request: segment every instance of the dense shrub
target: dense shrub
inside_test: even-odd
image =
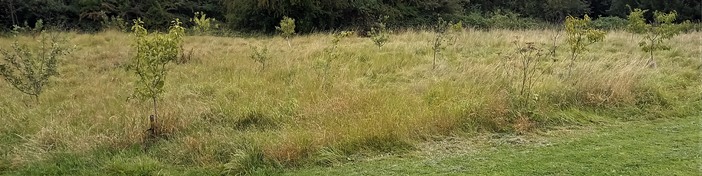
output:
[[[628,20],[619,17],[613,16],[615,17],[600,17],[592,21],[591,25],[596,29],[605,30],[618,30],[625,29],[628,24]]]
[[[514,30],[523,29],[538,28],[546,26],[545,22],[535,19],[523,16],[517,13],[511,11],[507,11],[497,10],[497,11],[485,14],[482,14],[478,12],[472,12],[467,15],[461,19],[467,26],[479,29],[510,29]]]
[[[22,1],[13,0],[11,1],[4,1],[0,7],[0,23],[4,28],[8,28],[14,25],[18,25],[26,21],[32,23],[39,19],[43,19],[47,26],[54,26],[69,29],[79,29],[82,31],[97,31],[103,27],[102,22],[120,18],[129,21],[138,18],[144,19],[144,26],[150,28],[167,29],[170,21],[174,18],[178,18],[185,21],[194,15],[195,12],[203,12],[214,18],[221,19],[222,7],[219,0],[200,0],[196,1],[192,0],[173,1],[159,0],[135,1],[101,0],[91,0],[69,1],[48,0]]]
[[[534,28],[540,25],[535,20],[527,18],[523,18],[518,14],[513,12],[505,11],[506,12],[500,11],[495,11],[488,20],[488,24],[491,28],[506,29],[523,29]]]
[[[480,29],[488,29],[490,25],[489,24],[489,20],[482,14],[478,12],[471,12],[463,18],[463,22],[467,25],[466,26],[475,28]]]

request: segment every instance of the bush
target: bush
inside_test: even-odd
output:
[[[490,28],[489,19],[480,13],[476,12],[472,12],[463,18],[463,22],[468,26],[479,29],[488,29]]]
[[[28,24],[25,20],[24,25],[24,26],[13,25],[12,33],[15,35],[23,35],[27,34],[32,36],[35,37],[38,35],[40,35],[44,29],[44,24],[42,19],[40,19],[35,22],[33,27],[28,25]]]
[[[194,17],[189,20],[195,24],[192,28],[193,33],[197,35],[206,35],[211,33],[211,30],[216,29],[219,27],[216,23],[217,23],[217,20],[213,18],[208,18],[206,14],[203,12],[195,12],[195,13]]]
[[[113,30],[118,31],[125,32],[128,30],[127,25],[128,25],[126,21],[123,18],[119,17],[111,16],[113,17],[105,18],[101,23],[102,29],[105,30]]]
[[[281,32],[281,36],[283,36],[287,42],[290,48],[291,46],[290,41],[292,36],[295,34],[295,19],[284,16],[282,20],[280,21],[279,26],[276,27],[276,30],[280,32]]]
[[[520,17],[520,14],[508,11],[500,11],[498,10],[492,14],[488,20],[488,24],[489,24],[491,28],[504,29],[516,30],[517,29],[527,29],[536,27],[538,24],[533,19],[525,18]]]
[[[339,50],[338,52],[339,43],[341,40],[350,36],[354,35],[354,33],[349,31],[343,31],[338,33],[333,34],[333,37],[331,41],[331,45],[328,46],[323,50],[324,54],[321,58],[317,59],[313,67],[316,69],[320,70],[320,76],[322,80],[320,82],[322,88],[327,88],[332,85],[330,84],[334,75],[331,75],[330,70],[331,72],[333,62],[339,59],[340,55]]]
[[[388,16],[385,16],[380,18],[376,25],[377,25],[377,27],[373,27],[369,33],[371,39],[374,43],[374,44],[380,48],[389,40],[389,32],[386,26],[386,23]]]
[[[591,24],[593,28],[603,30],[618,30],[625,29],[628,24],[628,20],[619,17],[613,16],[611,17],[600,17],[594,20],[593,20]]]
[[[603,41],[606,35],[606,33],[602,31],[595,29],[591,26],[591,20],[589,16],[586,15],[581,19],[570,16],[566,17],[565,28],[567,35],[566,42],[568,43],[571,54],[569,67],[568,76],[570,76],[574,66],[576,60],[578,56],[587,50],[587,46],[597,42]]]
[[[434,34],[435,32],[434,38],[432,41],[433,60],[432,69],[435,69],[437,65],[436,65],[438,57],[440,56],[442,51],[445,50],[447,45],[450,45],[450,43],[455,43],[457,37],[455,35],[463,29],[462,23],[460,22],[456,23],[452,23],[444,20],[440,17],[437,23],[434,27]]]
[[[628,17],[629,24],[627,27],[627,31],[637,34],[644,34],[644,39],[639,44],[642,50],[650,55],[649,66],[653,67],[657,67],[657,63],[654,59],[654,52],[658,50],[669,50],[671,47],[664,42],[668,40],[684,31],[690,23],[687,21],[682,24],[676,24],[672,23],[677,19],[677,12],[675,11],[668,13],[657,11],[654,12],[654,23],[647,24],[644,18],[643,19],[644,13],[648,10],[634,9]]]
[[[167,69],[166,64],[175,61],[181,54],[181,46],[185,30],[181,25],[180,21],[176,19],[172,24],[168,33],[164,34],[154,33],[150,34],[143,26],[144,22],[139,19],[134,21],[132,29],[136,38],[136,42],[134,46],[137,53],[132,59],[128,68],[138,77],[135,92],[140,98],[149,99],[153,102],[152,128],[155,132],[155,120],[158,116],[157,105],[157,100],[160,94],[163,93],[164,82]]]
[[[251,47],[252,53],[250,56],[251,59],[260,64],[261,64],[261,71],[265,70],[267,65],[268,60],[270,60],[269,51],[267,47],[265,47],[265,46],[260,49],[257,47],[252,45]]]
[[[25,44],[13,43],[11,51],[2,49],[0,52],[3,56],[3,62],[0,62],[0,75],[15,88],[24,93],[33,97],[37,101],[44,88],[49,83],[49,78],[57,75],[58,59],[68,53],[68,48],[64,47],[56,36],[51,36],[42,32],[39,42],[39,48],[34,48]]]

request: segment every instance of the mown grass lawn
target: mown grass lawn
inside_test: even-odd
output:
[[[454,155],[443,152],[439,154],[425,154],[414,152],[376,160],[351,163],[329,168],[313,168],[290,171],[288,175],[700,175],[702,152],[702,128],[700,115],[682,118],[664,119],[649,121],[616,122],[610,125],[581,128],[573,130],[557,130],[539,135],[514,139],[490,139],[486,141],[487,145],[480,146],[472,152]]]

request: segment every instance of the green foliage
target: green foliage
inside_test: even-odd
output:
[[[520,14],[514,12],[497,10],[498,11],[493,12],[487,20],[489,28],[498,29],[509,29],[513,30],[520,29],[527,29],[535,27],[539,25],[534,20],[527,18],[521,17]]]
[[[261,32],[272,32],[273,26],[278,25],[279,20],[284,16],[295,18],[297,22],[296,30],[301,33],[305,33],[321,31],[330,31],[347,28],[354,28],[369,29],[379,16],[389,16],[388,25],[402,27],[422,26],[433,23],[436,14],[455,19],[464,11],[460,0],[422,1],[407,1],[393,0],[389,1],[359,0],[355,1],[335,0],[320,1],[310,0],[299,1],[293,0],[270,1],[266,0],[231,0],[225,2],[223,6],[227,7],[225,15],[232,27],[246,31]]]
[[[503,29],[518,30],[523,29],[538,28],[547,25],[543,22],[529,17],[523,16],[517,13],[510,11],[501,10],[497,10],[489,13],[482,14],[478,12],[471,12],[461,20],[467,25],[474,28],[483,29]]]
[[[113,30],[117,31],[126,32],[128,28],[128,24],[124,19],[120,17],[112,16],[113,17],[105,18],[101,23],[102,29],[105,30]]]
[[[694,0],[667,0],[663,1],[659,0],[607,0],[611,1],[608,6],[609,9],[602,9],[607,11],[602,15],[625,17],[630,13],[632,9],[648,9],[651,11],[678,11],[678,19],[682,21],[686,20],[697,21],[702,19],[702,1]],[[645,15],[646,21],[652,21],[655,17],[652,16],[652,14]]]
[[[329,79],[334,75],[330,75],[331,68],[334,61],[339,59],[340,55],[338,48],[339,43],[342,39],[350,36],[355,33],[348,31],[343,31],[338,33],[334,33],[331,41],[331,45],[327,47],[323,50],[324,55],[315,62],[314,68],[321,70],[320,74],[322,78],[321,83],[322,87],[328,87]]]
[[[626,29],[628,22],[627,20],[619,17],[600,17],[594,20],[593,20],[591,24],[593,28],[603,30],[617,30]]]
[[[135,92],[138,97],[152,100],[154,107],[154,115],[159,116],[156,109],[158,96],[163,92],[164,82],[167,70],[166,65],[171,62],[177,59],[181,52],[181,47],[185,30],[178,19],[172,21],[172,25],[167,34],[149,33],[143,26],[144,22],[137,18],[134,22],[132,30],[136,38],[133,46],[136,51],[136,55],[132,59],[128,68],[138,77],[135,87]]]
[[[259,48],[255,46],[251,46],[252,52],[250,56],[249,57],[256,62],[260,64],[261,64],[261,71],[265,70],[267,65],[267,61],[270,60],[269,51],[267,47],[262,47],[260,50]]]
[[[478,12],[470,12],[464,19],[463,17],[463,21],[467,24],[465,25],[478,29],[489,29],[490,27],[488,19],[486,16]]]
[[[41,38],[38,43],[39,47],[36,48],[26,44],[13,43],[10,51],[2,49],[0,52],[3,56],[3,62],[0,62],[0,74],[8,83],[21,92],[34,97],[38,101],[39,95],[43,92],[44,88],[49,82],[49,78],[57,75],[58,59],[68,53],[68,48],[62,45],[62,41],[55,36],[46,33],[42,33]]]
[[[595,16],[612,16],[625,17],[629,10],[625,5],[630,5],[637,8],[667,11],[676,10],[681,20],[699,21],[702,17],[702,2],[691,0],[548,0],[499,1],[489,0],[442,0],[420,1],[388,0],[381,1],[373,0],[321,0],[225,0],[160,0],[138,1],[103,0],[76,0],[72,1],[46,0],[16,1],[5,0],[0,8],[0,24],[9,30],[14,25],[20,25],[24,20],[32,23],[37,19],[43,19],[47,25],[65,27],[70,29],[90,32],[99,30],[102,26],[101,22],[108,17],[120,17],[129,22],[137,18],[144,18],[145,28],[164,30],[169,26],[168,21],[174,18],[185,19],[191,18],[194,12],[205,12],[211,18],[215,18],[236,31],[274,33],[274,28],[284,15],[298,20],[297,31],[303,33],[332,30],[343,28],[355,28],[368,29],[378,16],[389,16],[388,26],[411,27],[431,25],[436,14],[442,16],[449,20],[463,20],[472,26],[476,23],[465,20],[483,12],[508,11],[523,15],[524,19],[561,23],[566,15],[588,14]],[[505,21],[493,20],[500,25],[522,26],[528,24],[516,21]],[[495,19],[505,16],[497,15]],[[491,15],[485,15],[486,20]]]
[[[654,51],[663,50],[669,50],[671,47],[664,42],[684,31],[689,26],[689,22],[681,24],[673,24],[677,17],[677,12],[673,11],[669,13],[665,13],[658,11],[654,11],[654,21],[651,25],[646,23],[643,15],[648,10],[635,9],[628,15],[629,21],[628,31],[637,34],[643,34],[644,38],[639,44],[642,50],[650,54],[649,65],[655,68],[657,65],[654,59]]]
[[[597,42],[603,41],[606,35],[606,33],[600,30],[594,29],[591,24],[591,20],[589,16],[585,15],[582,19],[570,16],[566,17],[565,28],[567,36],[566,42],[568,43],[571,54],[569,68],[569,76],[572,71],[573,67],[578,56],[587,50],[587,46]]]
[[[290,18],[286,16],[285,15],[281,21],[280,20],[279,26],[276,27],[276,30],[280,32],[281,32],[281,36],[283,36],[287,41],[289,46],[291,46],[290,41],[291,37],[295,34],[295,27],[296,27],[295,23],[295,19]]]
[[[33,27],[28,25],[28,24],[25,20],[24,25],[24,26],[13,25],[12,33],[15,35],[19,35],[26,34],[30,35],[34,37],[41,34],[44,29],[43,21],[44,20],[40,19],[36,21]]]
[[[628,24],[626,30],[629,32],[637,34],[642,34],[647,32],[647,28],[651,27],[646,23],[644,16],[644,14],[649,10],[635,9],[627,16],[628,22]]]
[[[193,25],[192,30],[195,34],[199,35],[203,35],[208,34],[212,32],[211,30],[219,28],[217,24],[214,23],[218,22],[213,18],[208,18],[206,14],[203,12],[195,12],[195,13],[194,17],[189,20],[194,23],[194,27]]]
[[[389,40],[389,32],[387,28],[386,23],[388,16],[385,16],[380,18],[376,25],[378,27],[373,27],[369,33],[371,39],[375,44],[377,46],[380,48]]]
[[[433,62],[432,69],[435,69],[437,60],[442,51],[446,49],[446,46],[450,44],[455,42],[457,38],[455,35],[460,32],[463,28],[461,22],[455,23],[451,23],[447,21],[443,20],[443,18],[439,17],[437,23],[434,27],[434,33],[435,33],[433,41],[432,39]]]

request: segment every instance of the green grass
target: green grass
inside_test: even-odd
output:
[[[249,172],[253,174],[316,175],[548,175],[698,175],[702,161],[701,141],[702,119],[699,115],[690,117],[637,121],[609,121],[607,125],[596,125],[565,127],[549,130],[526,136],[517,136],[509,134],[487,134],[464,138],[447,138],[443,140],[423,143],[417,151],[383,156],[373,156],[329,167],[316,167],[282,170],[271,168],[260,168]],[[57,154],[43,162],[32,164],[18,170],[4,173],[10,175],[94,175],[99,174],[122,175],[217,175],[223,173],[221,168],[202,168],[171,165],[159,161],[158,155],[143,153],[139,147],[113,153],[103,151],[90,155]]]
[[[701,116],[690,116],[690,117],[641,121],[617,122],[601,126],[597,125],[549,131],[537,136],[505,136],[479,140],[479,145],[472,143],[454,143],[444,146],[449,152],[434,151],[405,154],[340,165],[335,167],[320,167],[291,170],[284,175],[699,175],[702,170],[702,120]],[[452,146],[469,144],[470,151],[461,153],[460,148],[465,146]],[[442,145],[440,141],[432,145]]]

